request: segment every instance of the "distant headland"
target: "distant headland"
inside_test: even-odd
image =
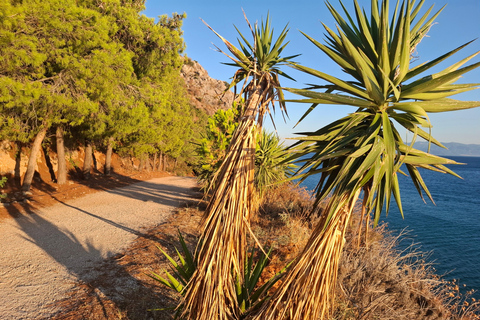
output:
[[[443,145],[449,149],[444,149],[432,144],[431,145],[430,151],[432,154],[444,156],[471,156],[480,157],[480,144],[465,144],[453,142],[445,143],[442,142]],[[428,142],[423,141],[415,143],[415,148],[423,151],[427,151],[428,147]]]

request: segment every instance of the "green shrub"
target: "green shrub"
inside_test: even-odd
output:
[[[219,110],[212,116],[208,120],[206,131],[205,135],[200,140],[197,144],[196,152],[198,159],[198,164],[196,168],[197,175],[200,183],[204,188],[208,190],[214,174],[219,168],[222,162],[234,131],[238,124],[237,120],[243,104],[234,102],[231,108],[227,110]]]
[[[283,145],[278,136],[274,133],[268,133],[264,131],[258,136],[255,157],[255,185],[261,194],[266,188],[283,180],[292,175],[295,167],[291,162],[286,162],[287,154]]]
[[[7,179],[6,177],[2,177],[0,180],[0,188],[2,188],[6,183]],[[0,200],[6,198],[7,196],[7,194],[2,192],[1,194],[0,192]]]
[[[219,168],[224,158],[234,131],[238,124],[238,119],[243,103],[234,103],[231,109],[225,110],[218,110],[213,116],[209,118],[205,136],[200,141],[196,150],[197,155],[199,159],[197,169],[197,175],[200,182],[205,190],[209,189],[215,173]],[[287,155],[283,144],[275,133],[269,133],[263,131],[258,135],[255,156],[255,183],[257,190],[261,193],[268,187],[286,178],[293,173],[294,165],[286,161]]]
[[[268,291],[283,275],[286,267],[263,284],[259,285],[262,273],[269,264],[270,258],[271,250],[266,253],[260,252],[257,257],[256,250],[252,248],[245,263],[244,270],[244,274],[241,279],[237,274],[235,284],[238,304],[243,315],[258,309],[269,296]],[[181,245],[181,252],[176,248],[177,259],[174,258],[167,254],[163,249],[159,248],[162,253],[170,262],[171,272],[164,270],[166,278],[154,272],[149,277],[174,290],[179,294],[184,295],[184,290],[197,268],[198,256],[189,250],[181,233],[179,231],[179,241]],[[178,318],[181,313],[182,308],[181,304],[176,310],[175,317]]]

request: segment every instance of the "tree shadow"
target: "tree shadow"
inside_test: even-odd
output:
[[[187,188],[165,183],[157,183],[146,181],[135,180],[138,182],[112,189],[98,187],[98,191],[103,191],[109,194],[147,202],[151,202],[172,207],[177,207],[188,201],[182,200],[180,199],[191,198],[201,199],[202,194],[199,187]],[[59,199],[52,194],[51,197],[59,203],[65,206],[79,211],[120,228],[125,228],[125,226],[118,225],[99,216],[67,203]],[[135,230],[125,230],[138,235]]]
[[[69,179],[75,181],[75,183],[86,186],[92,189],[99,190],[108,190],[114,188],[122,187],[128,185],[140,182],[143,180],[135,179],[134,177],[116,172],[112,166],[110,173],[107,175],[95,170],[90,175],[87,180],[81,168],[77,166],[77,167],[68,170]]]
[[[142,181],[128,186],[128,187],[105,190],[108,194],[118,195],[146,202],[152,202],[169,206],[178,206],[178,196],[183,198],[188,197],[200,197],[200,192],[198,188],[194,188],[193,191],[182,187],[171,185],[172,184],[155,183],[147,181]]]
[[[43,260],[30,257],[35,260],[35,264],[49,263],[51,257],[57,264],[66,269],[71,276],[89,291],[97,307],[96,314],[103,314],[104,320],[118,317],[115,308],[129,315],[129,319],[144,319],[148,318],[159,319],[165,318],[148,309],[159,306],[149,304],[153,301],[161,302],[160,307],[175,305],[174,299],[154,286],[143,283],[129,273],[126,268],[121,262],[122,254],[115,254],[98,246],[97,242],[74,233],[68,228],[59,226],[45,218],[27,202],[21,204],[24,212],[18,212],[17,208],[6,208],[14,219],[17,226],[19,239],[19,251],[21,242],[33,244],[38,247],[40,256],[47,254],[48,258]],[[169,185],[144,182],[136,185],[132,185],[127,189],[115,189],[107,192],[144,201],[150,201],[171,206],[179,206],[178,196],[191,197],[192,193],[185,188]],[[133,234],[138,237],[151,240],[164,247],[171,246],[172,241],[137,230],[120,223],[56,199],[63,207],[75,210],[85,215],[96,219],[117,229]],[[154,297],[145,300],[144,308],[129,308],[132,296]],[[47,283],[50,276],[55,283],[55,275],[50,274],[48,265],[46,268],[38,268],[38,277],[42,277]],[[46,310],[58,309],[59,301],[51,305],[45,306]],[[75,308],[77,302],[65,301],[63,305]],[[13,276],[21,279],[24,275],[18,273]],[[19,299],[16,297],[4,297],[4,299]],[[60,312],[56,319],[63,319]],[[89,314],[82,316],[89,319]],[[113,312],[111,304],[115,305]]]
[[[132,320],[157,319],[172,319],[173,309],[178,303],[178,295],[152,279],[148,276],[153,272],[158,273],[169,269],[169,263],[157,247],[162,247],[170,256],[175,256],[175,248],[181,247],[174,235],[159,235],[152,232],[137,239],[128,252],[118,254],[104,261],[93,268],[97,275],[89,282],[81,287],[83,293],[74,292],[69,301],[65,300],[69,306],[63,314],[56,316],[51,320],[82,319],[128,319]],[[185,234],[189,247],[194,248],[195,242],[191,239],[196,239],[194,235]],[[139,255],[142,260],[141,265],[133,271],[132,267]],[[116,303],[114,307],[105,302],[102,296],[106,294],[110,302]],[[89,310],[85,313],[86,304]],[[137,277],[130,277],[133,273]],[[151,263],[152,256],[155,261]],[[138,282],[133,284],[132,280]]]
[[[51,159],[48,151],[46,146],[42,144],[42,148],[43,154],[49,174],[50,174],[50,178],[52,182],[56,182],[57,180]]]
[[[19,213],[15,206],[17,206],[29,209],[31,206],[27,204],[34,198],[31,191],[25,192],[21,190],[21,184],[20,180],[10,174],[4,176],[7,177],[7,181],[6,186],[2,189],[6,189],[6,193],[7,197],[1,202],[6,203],[5,207],[8,211],[9,215],[13,217],[17,217]],[[35,171],[33,178],[32,185],[35,189],[40,190],[45,194],[50,196],[57,191],[53,186],[44,180],[38,171]]]

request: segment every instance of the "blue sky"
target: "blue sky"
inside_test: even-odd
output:
[[[290,31],[287,39],[290,43],[284,53],[285,55],[302,54],[294,60],[302,64],[339,77],[345,77],[339,67],[305,38],[299,30],[324,43],[324,31],[321,22],[332,28],[336,26],[324,1],[246,0],[199,1],[195,0],[147,0],[144,14],[149,17],[157,17],[166,14],[170,15],[174,12],[187,14],[183,27],[187,55],[201,64],[213,78],[229,81],[235,71],[233,67],[222,65],[229,60],[222,54],[215,51],[214,44],[225,50],[220,39],[201,22],[200,18],[204,20],[222,36],[234,43],[239,36],[233,25],[237,26],[244,35],[250,35],[243,15],[243,9],[251,23],[265,18],[268,11],[277,36],[288,22]],[[427,36],[417,48],[418,63],[429,61],[469,41],[480,37],[480,0],[426,0],[422,8],[422,13],[434,4],[434,13],[446,4],[446,6]],[[455,142],[480,144],[480,108],[430,115],[433,126],[432,135],[441,142]],[[307,109],[309,105],[288,103],[287,108],[290,116],[286,123],[278,112],[275,118],[277,131],[282,138],[295,137],[294,133],[315,130],[353,111],[353,107],[333,106],[320,106],[293,130],[293,127]],[[319,82],[315,79],[285,66],[284,70],[298,82],[282,81],[282,86],[301,88],[306,83]],[[440,65],[438,71],[480,50],[480,39],[479,39]],[[480,67],[464,76],[458,83],[480,83]],[[471,100],[480,101],[480,89],[453,97],[462,100]],[[370,7],[370,0],[358,0],[367,11]],[[348,9],[352,7],[353,0],[343,0]],[[337,0],[329,1],[336,8],[340,8]],[[469,62],[474,63],[480,61],[480,55]],[[273,130],[270,121],[266,121],[268,129]],[[396,1],[390,1],[393,10]],[[296,98],[292,95],[286,98]]]

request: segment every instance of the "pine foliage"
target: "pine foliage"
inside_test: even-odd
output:
[[[42,130],[53,131],[60,126],[77,141],[89,140],[99,147],[110,143],[118,151],[138,157],[160,152],[175,158],[187,157],[191,149],[188,143],[198,130],[194,121],[195,112],[189,104],[180,69],[184,61],[180,55],[184,48],[181,27],[185,15],[162,16],[156,21],[141,14],[144,9],[144,1],[119,1],[29,0],[22,1],[4,0],[0,5],[0,122],[0,138],[30,144]]]

